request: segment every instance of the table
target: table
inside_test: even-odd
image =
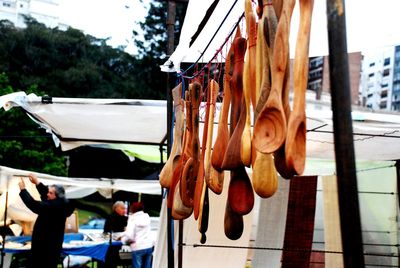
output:
[[[122,244],[120,241],[109,241],[105,240],[101,241],[85,241],[84,238],[85,238],[84,234],[78,233],[69,233],[64,235],[64,240],[62,253],[66,255],[77,255],[90,257],[94,259],[99,260],[104,262],[107,251],[110,246],[115,247],[121,248]],[[4,253],[19,253],[26,252],[30,250],[30,246],[31,236],[11,236],[6,238],[6,242],[4,250]]]

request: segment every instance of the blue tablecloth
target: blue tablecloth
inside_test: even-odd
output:
[[[110,242],[109,241],[105,242],[101,242],[88,244],[74,244],[67,247],[63,247],[62,253],[69,255],[74,255],[87,256],[101,261],[105,261],[105,257],[108,249],[110,247]],[[73,234],[69,233],[64,235],[64,243],[69,243],[72,241],[81,241],[84,239],[84,235],[79,233]],[[12,242],[19,243],[23,244],[31,241],[31,236],[18,236],[13,237],[7,237],[6,242]],[[5,253],[19,253],[29,251],[29,249],[20,248],[7,248],[7,246],[4,250]],[[119,241],[112,241],[111,246],[120,248],[123,244]]]

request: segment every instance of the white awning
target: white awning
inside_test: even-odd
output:
[[[130,152],[130,155],[138,157],[145,161],[159,163],[161,155],[160,147],[166,144],[167,125],[166,120],[166,102],[154,100],[114,99],[91,99],[69,98],[51,98],[47,100],[43,97],[39,97],[33,94],[26,95],[23,91],[10,94],[0,97],[0,105],[6,110],[16,106],[22,107],[31,118],[48,132],[52,134],[56,147],[60,144],[62,150],[70,150],[82,145],[93,145],[122,150]],[[166,160],[166,151],[162,158]]]

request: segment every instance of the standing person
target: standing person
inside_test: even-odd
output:
[[[104,227],[104,233],[117,232],[124,232],[127,225],[127,223],[128,217],[124,215],[126,214],[126,210],[124,202],[120,201],[116,201],[113,205],[112,208],[112,212],[106,219]]]
[[[152,235],[151,236],[150,218],[149,214],[145,213],[143,205],[141,202],[135,202],[131,204],[130,209],[131,214],[129,215],[128,220],[127,228],[122,237],[122,242],[130,245],[132,252],[132,268],[151,268],[152,260],[152,255],[154,248],[154,243]]]
[[[59,261],[62,248],[62,244],[64,239],[65,224],[66,220],[73,212],[74,208],[65,197],[65,191],[63,187],[58,185],[52,185],[48,187],[38,181],[37,175],[29,174],[29,179],[31,183],[35,184],[42,200],[40,201],[35,200],[25,188],[25,183],[23,179],[19,182],[20,192],[20,197],[27,207],[34,213],[38,215],[33,228],[30,260],[27,267],[37,268],[39,267],[46,268],[56,268]]]
[[[125,214],[126,214],[126,210],[124,202],[120,201],[116,201],[112,207],[112,212],[106,219],[103,231],[105,233],[110,233],[111,236],[113,232],[124,232],[126,227],[128,218]],[[103,268],[112,268],[117,267],[120,260],[119,252],[120,248],[116,247],[110,245],[107,251],[104,263],[100,262],[98,263],[98,267]]]

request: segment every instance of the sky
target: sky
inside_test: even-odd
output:
[[[139,0],[60,0],[59,8],[60,12],[60,22],[65,23],[75,28],[82,30],[85,34],[89,34],[99,38],[111,38],[108,44],[114,47],[121,45],[127,46],[125,51],[132,54],[136,51],[132,41],[132,30],[134,29],[140,32],[140,28],[135,22],[143,21],[147,13],[146,3],[151,0],[144,0],[142,4]]]

